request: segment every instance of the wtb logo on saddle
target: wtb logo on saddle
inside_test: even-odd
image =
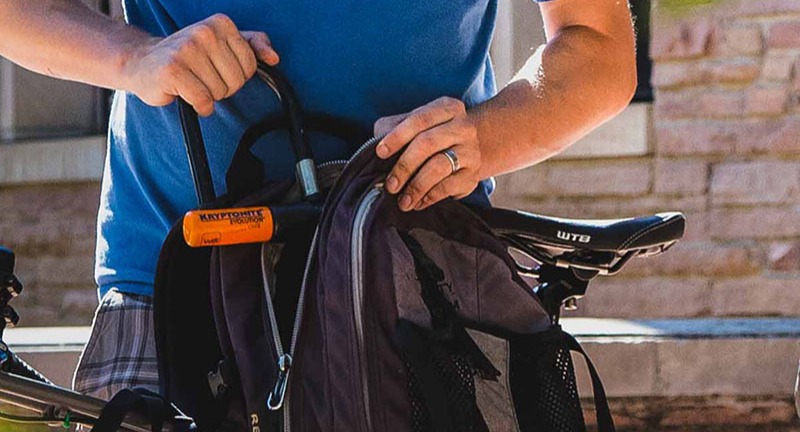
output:
[[[591,240],[591,236],[583,234],[571,233],[558,230],[557,233],[557,237],[563,240],[576,242],[583,243],[589,243]]]

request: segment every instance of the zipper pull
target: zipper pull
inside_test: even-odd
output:
[[[277,411],[282,407],[286,393],[290,371],[292,366],[292,357],[288,354],[283,354],[278,361],[279,372],[272,391],[269,396],[267,402],[267,407],[272,411]]]

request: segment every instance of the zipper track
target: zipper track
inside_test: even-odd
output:
[[[309,250],[305,265],[303,278],[301,284],[300,298],[298,308],[295,319],[290,346],[290,354],[294,354],[299,336],[299,332],[304,310],[305,300],[305,295],[310,264],[313,256],[313,252],[316,246],[318,239],[318,226],[315,230]]]
[[[363,273],[363,253],[364,245],[363,230],[369,211],[381,192],[382,184],[375,184],[359,204],[354,220],[351,238],[351,281],[353,297],[353,308],[357,338],[357,348],[359,355],[360,368],[365,420],[367,425],[367,431],[372,431],[372,424],[369,403],[370,399],[368,381],[366,351],[363,321],[364,317],[363,304],[364,300]]]
[[[295,351],[299,335],[300,325],[301,324],[304,310],[308,275],[310,265],[318,239],[318,226],[313,236],[308,256],[306,260],[303,278],[301,285],[300,297],[298,307],[295,318],[290,346],[290,355],[294,356]],[[290,401],[288,398],[285,403],[283,418],[283,428],[285,432],[291,432],[290,409]],[[290,392],[289,388],[286,393]]]
[[[306,260],[304,271],[292,333],[291,343],[289,349],[289,356],[293,359],[296,349],[304,310],[308,275],[310,264],[316,244],[318,240],[318,226],[313,236],[308,256]],[[262,246],[262,258],[261,262],[262,270],[262,276],[268,311],[273,339],[279,359],[283,357],[285,353],[283,347],[278,330],[277,321],[269,287],[268,273],[266,267],[266,242]],[[291,432],[290,413],[290,400],[288,397],[289,389],[287,381],[287,386],[282,405],[283,411],[283,428],[284,432]],[[288,372],[286,378],[288,381]]]
[[[320,168],[336,164],[347,164],[355,158],[360,154],[367,148],[373,145],[386,136],[382,135],[383,136],[372,137],[358,148],[349,159],[342,159],[326,161],[316,167]]]
[[[281,357],[284,353],[282,343],[279,335],[276,317],[274,311],[274,307],[272,299],[266,262],[267,254],[267,243],[262,243],[261,252],[261,265],[263,285],[267,305],[267,309],[271,327],[272,334],[278,356]]]

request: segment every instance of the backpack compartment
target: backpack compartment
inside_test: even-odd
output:
[[[366,254],[365,277],[372,281],[368,295],[368,307],[379,311],[371,316],[380,324],[366,327],[383,329],[377,338],[394,342],[393,346],[372,357],[370,362],[382,365],[375,373],[385,375],[374,379],[383,386],[374,391],[382,398],[376,409],[381,412],[388,386],[399,386],[407,391],[398,397],[407,399],[404,404],[398,401],[393,405],[406,407],[404,412],[395,412],[386,422],[388,430],[437,431],[516,431],[518,421],[510,384],[511,338],[517,335],[538,334],[550,328],[550,321],[532,290],[519,276],[505,247],[476,216],[458,202],[448,200],[429,212],[400,213],[392,197],[386,197],[374,218],[369,232],[372,249]],[[395,427],[402,417],[411,420],[407,428]],[[405,373],[392,373],[399,357]],[[387,278],[382,269],[390,270],[391,283],[380,283]],[[382,262],[381,255],[389,255],[388,262]]]
[[[364,269],[366,305],[365,319],[370,350],[368,377],[380,402],[372,405],[376,422],[374,430],[461,431],[577,432],[586,430],[575,378],[571,352],[583,353],[576,341],[557,326],[553,326],[532,288],[520,276],[506,246],[466,207],[455,201],[447,201],[428,212],[399,213],[393,198],[383,195],[368,225]],[[589,361],[602,430],[613,430],[599,379]],[[387,400],[398,384],[406,389],[407,402]],[[397,357],[403,365],[404,374],[397,374]],[[391,272],[391,284],[386,282],[386,269]],[[391,351],[385,344],[392,341]]]

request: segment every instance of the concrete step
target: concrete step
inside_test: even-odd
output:
[[[609,397],[616,422],[622,431],[800,431],[792,396],[800,353],[800,318],[685,319],[629,320],[574,318],[562,320],[565,330],[577,336],[599,371]],[[581,359],[575,358],[581,396],[590,396],[592,391]]]
[[[800,430],[796,420],[791,396],[800,357],[800,318],[737,318],[631,320],[587,318],[564,318],[563,327],[578,338],[596,366],[602,378],[620,429],[629,431]],[[68,386],[80,352],[89,335],[89,327],[8,329],[5,339],[15,352],[58,384]],[[575,358],[581,396],[591,397],[591,389],[583,362]]]
[[[672,319],[650,320],[625,320],[582,318],[563,319],[563,327],[579,339],[602,375],[608,395],[615,397],[661,396],[665,397],[721,395],[749,396],[770,395],[790,395],[795,382],[800,351],[800,318]]]

